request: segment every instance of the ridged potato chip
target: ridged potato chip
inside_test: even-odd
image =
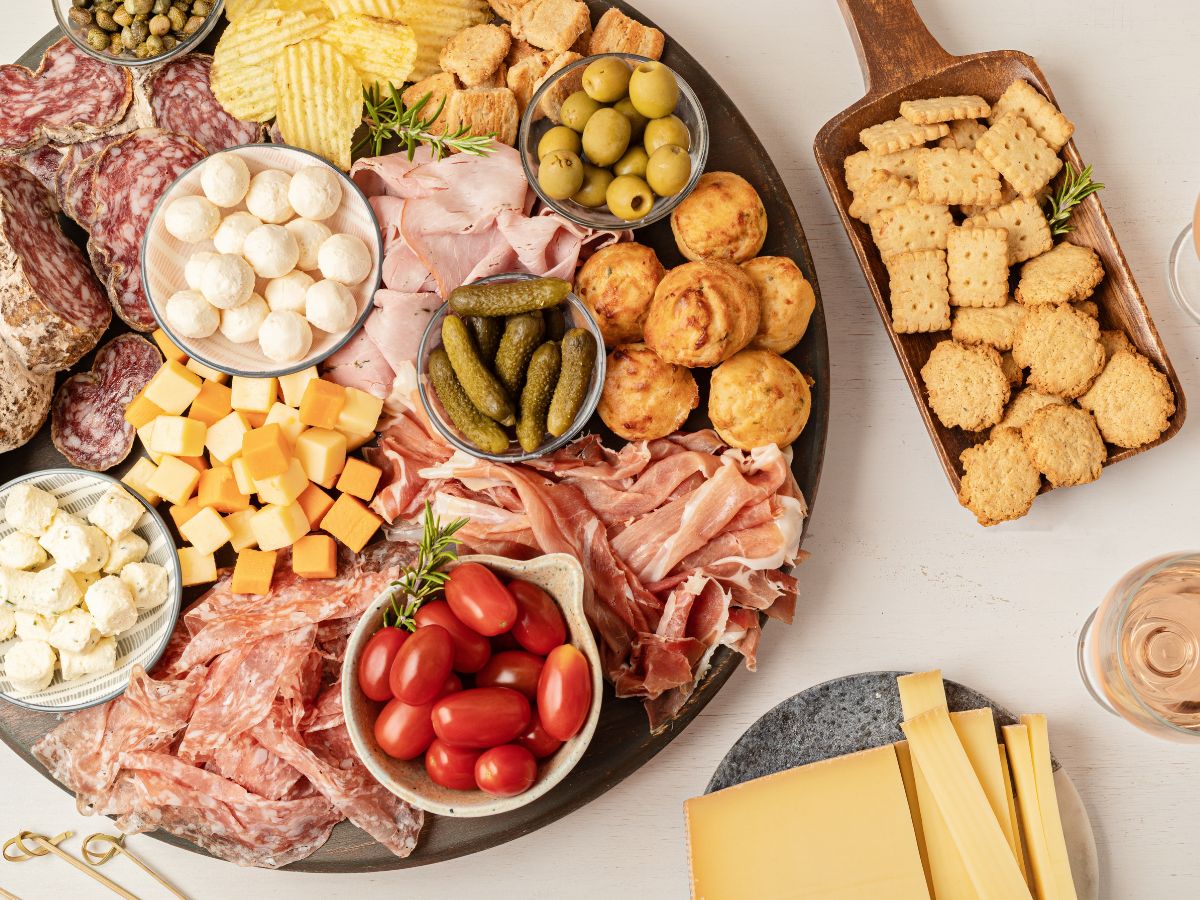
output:
[[[404,0],[324,0],[335,17],[355,13],[401,22],[400,15]]]
[[[317,153],[347,171],[351,163],[351,143],[354,132],[361,122],[363,95],[362,81],[347,58],[323,40],[311,39],[284,48],[275,66],[275,86],[278,97],[276,122],[286,143]]]
[[[333,15],[325,0],[226,0],[224,10],[227,18],[231,22],[241,19],[250,13],[268,9],[278,9],[284,11],[300,12],[328,19]]]
[[[390,81],[399,90],[408,80],[417,55],[417,41],[412,28],[401,23],[358,13],[345,13],[336,17],[321,37],[337,49],[351,62],[366,87],[377,83],[383,90]]]

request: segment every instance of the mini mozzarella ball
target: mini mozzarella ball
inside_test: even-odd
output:
[[[257,340],[260,329],[269,312],[267,302],[256,292],[244,303],[234,308],[226,310],[221,316],[220,331],[231,342],[241,344]]]
[[[299,269],[294,269],[286,275],[270,280],[264,292],[267,303],[271,310],[283,310],[292,311],[304,315],[306,310],[306,293],[314,282],[313,278]]]
[[[196,243],[207,240],[213,236],[221,222],[221,215],[217,206],[203,196],[186,196],[175,199],[168,204],[164,213],[164,224],[167,231],[177,239],[186,243]]]
[[[326,279],[318,282],[308,289],[306,296],[305,316],[312,325],[324,331],[334,333],[344,331],[352,325],[357,311],[357,307],[353,295],[342,283]]]
[[[219,309],[226,310],[236,307],[247,301],[253,293],[255,282],[254,272],[249,264],[240,256],[232,254],[222,253],[207,262],[201,275],[201,291],[208,302]]]
[[[184,273],[185,281],[189,288],[197,291],[201,290],[201,278],[204,267],[210,259],[214,258],[218,254],[207,251],[199,251],[191,255],[185,264]]]
[[[259,218],[245,211],[239,211],[226,216],[221,223],[213,237],[213,243],[217,253],[234,254],[242,254],[246,237],[254,230],[263,224]]]
[[[372,256],[365,243],[356,236],[348,234],[334,234],[321,244],[318,251],[318,267],[324,277],[349,285],[357,284],[366,278],[373,268]]]
[[[193,290],[178,291],[168,299],[166,305],[166,318],[171,327],[181,335],[187,338],[199,339],[211,336],[220,325],[221,316],[217,308],[208,302],[200,292]]]
[[[237,206],[246,195],[250,182],[250,175],[248,167],[242,158],[232,153],[220,153],[208,158],[200,169],[200,179],[201,187],[207,199],[219,207],[228,208]]]
[[[299,259],[297,263],[297,268],[308,270],[316,269],[318,265],[318,251],[320,247],[332,234],[331,230],[323,223],[304,218],[298,218],[287,223],[284,227],[292,234],[296,241],[299,249]]]
[[[295,213],[288,199],[291,176],[279,170],[265,170],[252,177],[245,199],[245,204],[248,211],[266,223],[281,224],[292,218]]]
[[[323,220],[334,214],[340,206],[342,198],[342,187],[339,176],[327,167],[314,165],[302,168],[292,176],[288,191],[288,200],[298,216],[316,220]]]
[[[270,312],[262,323],[258,334],[261,351],[270,359],[277,362],[290,362],[301,358],[309,352],[312,342],[312,330],[305,318],[295,312],[282,310]]]
[[[299,258],[299,248],[293,236],[281,225],[263,224],[247,235],[243,248],[243,255],[254,270],[256,275],[263,278],[276,278],[281,277],[294,269]]]

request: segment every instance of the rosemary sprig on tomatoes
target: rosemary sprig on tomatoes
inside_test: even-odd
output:
[[[400,577],[391,583],[390,607],[384,611],[383,627],[400,627],[412,632],[416,629],[415,616],[423,603],[442,590],[449,575],[441,569],[457,559],[459,541],[454,535],[470,521],[464,517],[445,524],[433,513],[432,504],[426,500],[422,521],[422,533],[415,561],[404,569]]]

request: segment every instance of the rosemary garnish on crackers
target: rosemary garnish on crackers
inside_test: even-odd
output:
[[[389,82],[385,92],[376,81],[371,87],[364,87],[364,111],[363,120],[368,132],[351,148],[354,154],[369,146],[374,156],[382,155],[386,142],[395,139],[404,147],[409,160],[413,159],[418,146],[424,144],[430,147],[435,161],[452,151],[481,156],[493,152],[495,134],[473,135],[469,124],[464,124],[454,131],[435,132],[431,130],[445,107],[446,98],[442,98],[430,116],[422,116],[432,97],[432,93],[427,93],[410,107],[405,107],[396,86]]]
[[[470,521],[464,517],[445,524],[434,515],[431,503],[426,501],[422,521],[422,533],[415,561],[405,568],[399,578],[391,583],[390,607],[384,611],[383,627],[400,627],[412,631],[416,628],[414,617],[422,605],[443,588],[449,575],[441,569],[456,560],[459,541],[454,535]]]
[[[1080,172],[1076,172],[1071,163],[1066,161],[1063,178],[1059,186],[1045,201],[1044,209],[1052,236],[1059,236],[1071,232],[1074,227],[1068,223],[1073,209],[1087,197],[1105,187],[1103,183],[1095,182],[1092,178],[1092,165],[1085,166]]]

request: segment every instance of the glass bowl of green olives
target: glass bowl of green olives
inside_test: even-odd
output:
[[[595,229],[614,230],[644,227],[666,216],[691,192],[704,169],[709,147],[708,125],[701,102],[689,85],[664,63],[633,54],[612,53],[586,57],[555,73],[534,94],[523,115],[517,144],[528,181],[546,204],[572,222]]]
[[[591,314],[565,280],[518,273],[490,276],[455,289],[431,318],[422,335],[416,362],[419,398],[433,426],[451,445],[473,456],[494,462],[513,463],[534,459],[564,447],[582,431],[595,412],[604,386],[606,359],[602,334]]]
[[[196,49],[220,21],[225,0],[51,0],[59,25],[76,46],[96,59],[113,64],[133,67],[161,63]]]

